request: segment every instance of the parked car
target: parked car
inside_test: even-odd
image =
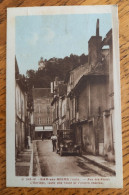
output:
[[[74,154],[81,155],[82,153],[82,149],[80,145],[75,143],[74,134],[73,130],[67,129],[68,130],[64,130],[60,129],[61,130],[57,130],[57,153],[59,153],[61,157],[64,154]]]

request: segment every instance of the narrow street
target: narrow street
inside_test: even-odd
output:
[[[88,176],[104,176],[108,177],[109,176],[113,176],[112,174],[94,165],[89,161],[82,157],[73,155],[67,155],[61,156],[55,152],[52,152],[52,145],[51,140],[47,140],[39,141],[41,140],[37,141],[36,142],[37,150],[36,155],[38,156],[38,160],[41,173],[40,172],[41,176],[75,176],[79,177],[84,176],[90,177]],[[34,157],[35,159],[35,155],[34,153]]]

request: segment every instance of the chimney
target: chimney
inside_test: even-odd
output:
[[[96,28],[96,35],[98,38],[99,34],[99,19],[97,19]]]
[[[97,63],[100,62],[101,58],[101,46],[102,38],[99,34],[99,19],[97,19],[96,28],[96,36],[92,36],[89,41],[88,44],[88,52],[89,50],[88,57],[88,62],[91,67],[92,70],[92,67],[96,66]]]

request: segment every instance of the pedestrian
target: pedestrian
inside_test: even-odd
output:
[[[43,142],[43,137],[44,137],[42,133],[41,138]]]
[[[53,152],[55,151],[56,147],[57,136],[53,134],[52,133],[51,140],[52,140]]]
[[[30,136],[27,136],[27,148],[30,149],[31,144],[31,140]]]

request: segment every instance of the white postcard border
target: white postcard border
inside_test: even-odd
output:
[[[19,187],[17,186],[26,187],[54,187],[85,188],[123,188],[123,179],[122,156],[122,143],[121,120],[121,112],[120,81],[120,67],[119,58],[120,60],[119,51],[119,46],[118,13],[117,6],[75,6],[43,7],[9,8],[7,10],[7,62],[6,81],[7,85],[6,106],[7,104],[6,111],[6,161],[7,159],[6,168],[7,166],[6,173],[6,183],[8,187]],[[81,177],[80,176],[79,181],[83,183],[81,185],[78,181],[75,185],[75,177],[68,177],[71,180],[72,184],[67,184],[65,179],[64,181],[63,184],[50,184],[50,179],[55,178],[56,182],[58,177],[47,177],[45,181],[42,179],[46,177],[24,177],[15,176],[15,17],[18,16],[36,15],[69,14],[86,14],[90,13],[112,13],[113,37],[113,45],[114,79],[114,84],[115,92],[114,96],[115,112],[115,130],[118,130],[115,133],[115,139],[116,171],[116,176],[112,177],[106,177],[107,180],[101,182],[101,178],[103,180],[105,179],[100,177]],[[96,178],[100,179],[99,180],[100,184],[96,183],[95,184]],[[60,177],[62,181],[67,177]],[[34,184],[33,181],[39,182]]]

